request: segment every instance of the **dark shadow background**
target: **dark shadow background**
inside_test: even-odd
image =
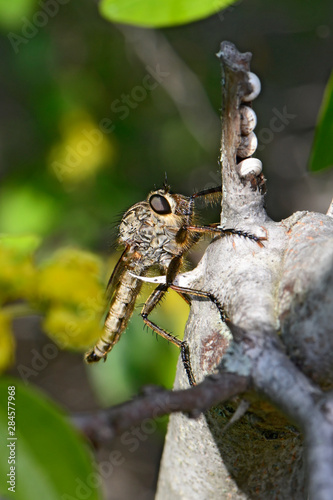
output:
[[[262,80],[262,92],[254,104],[258,119],[257,134],[259,141],[257,155],[262,161],[268,187],[267,212],[276,221],[298,210],[326,211],[332,198],[333,172],[309,175],[307,166],[317,115],[333,59],[332,26],[333,2],[245,0],[203,21],[179,27],[155,31],[111,24],[100,17],[96,4],[88,0],[69,0],[43,27],[27,27],[42,4],[35,4],[18,23],[2,23],[0,70],[0,232],[37,233],[45,240],[37,258],[42,259],[60,247],[72,244],[107,257],[116,236],[114,225],[123,211],[135,202],[145,198],[150,190],[162,184],[166,171],[173,190],[186,194],[219,183],[218,160],[219,149],[220,67],[215,54],[223,40],[233,41],[239,50],[253,52],[252,69]],[[129,330],[112,357],[122,375],[111,375],[106,364],[98,379],[105,382],[100,390],[82,361],[82,353],[61,352],[27,382],[39,386],[69,412],[86,410],[126,399],[145,383],[163,383],[171,388],[177,353],[162,341],[156,342],[142,332],[141,322],[133,319]],[[142,432],[135,450],[123,437],[112,444],[112,449],[120,449],[126,458],[109,479],[104,493],[107,500],[153,499],[165,425],[163,421],[154,432]],[[17,365],[31,365],[34,348],[39,352],[51,341],[41,332],[39,317],[16,321],[17,360],[10,373],[18,375]],[[104,460],[111,448],[107,446],[96,451],[100,460]],[[14,43],[10,33],[23,37],[20,43]],[[177,319],[173,329],[182,332],[182,327]],[[131,331],[139,330],[137,340],[131,339]],[[169,316],[173,306],[161,315]],[[185,308],[181,315],[184,321],[187,313]]]

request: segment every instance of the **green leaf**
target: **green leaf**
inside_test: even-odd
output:
[[[333,71],[326,87],[318,119],[309,165],[312,172],[319,171],[333,166],[333,150],[332,146],[333,130]]]
[[[9,2],[6,0],[0,0],[0,25],[7,29],[11,29],[19,27],[23,24],[24,20],[22,18],[30,15],[34,8],[37,3],[37,0],[17,0]]]
[[[84,498],[88,500],[100,500],[101,496],[99,488],[100,478],[97,470],[92,468],[92,459],[88,449],[75,430],[71,427],[62,414],[60,409],[46,398],[36,391],[26,387],[18,379],[6,378],[0,380],[0,434],[2,438],[2,445],[0,451],[0,495],[2,499],[31,500],[41,499],[54,500],[75,500],[82,497],[84,491]],[[7,410],[8,390],[9,386],[15,386],[15,441],[8,440],[8,421]],[[15,443],[15,477],[15,493],[8,491],[8,485],[10,466],[8,460],[11,449],[7,446],[10,442]]]
[[[102,0],[100,4],[100,11],[102,15],[110,21],[136,25],[150,27],[162,27],[171,26],[193,22],[218,13],[219,11],[235,2],[235,0],[164,0],[160,3],[155,0]]]
[[[35,189],[32,185],[5,186],[1,189],[0,196],[0,231],[13,234],[34,232],[33,233],[45,234],[50,231],[57,216],[59,209],[56,205],[56,201],[40,190]]]

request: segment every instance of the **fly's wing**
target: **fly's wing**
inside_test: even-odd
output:
[[[122,276],[127,272],[131,270],[133,271],[133,264],[135,272],[135,263],[141,258],[140,254],[136,253],[131,246],[127,245],[124,250],[115,267],[112,273],[107,286],[106,291],[106,300],[107,304],[106,308],[105,313],[102,319],[102,324],[104,325],[113,300],[121,283]],[[142,286],[140,281],[138,284],[138,289]]]
[[[121,276],[126,270],[129,259],[129,247],[127,246],[124,250],[115,267],[114,268],[107,285],[105,294],[106,298],[106,304],[105,311],[101,319],[101,326],[103,326],[107,317],[110,307],[112,299],[120,283]]]
[[[108,302],[110,302],[119,284],[122,275],[126,270],[128,265],[131,260],[131,254],[130,247],[126,246],[113,271],[108,282],[106,290],[106,295]]]

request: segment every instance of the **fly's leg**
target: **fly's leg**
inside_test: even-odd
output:
[[[222,193],[222,186],[217,186],[215,187],[206,189],[193,194],[191,197],[193,199],[200,197],[209,197],[214,198],[214,195],[221,195]]]
[[[266,237],[260,237],[252,234],[246,231],[236,229],[232,228],[219,228],[217,224],[213,224],[208,226],[194,226],[190,224],[190,219],[192,215],[193,211],[193,205],[195,199],[201,197],[214,200],[214,198],[222,193],[222,186],[215,187],[203,190],[196,193],[191,196],[190,201],[188,217],[188,224],[182,230],[189,231],[200,235],[200,233],[220,234],[221,236],[228,235],[235,235],[242,236],[256,242],[260,247],[264,246],[261,240],[266,240]]]
[[[192,387],[196,384],[194,375],[192,371],[190,360],[189,346],[186,341],[182,341],[172,335],[151,321],[148,317],[149,315],[159,302],[162,298],[167,290],[168,286],[163,284],[157,287],[148,298],[141,311],[141,315],[145,324],[158,334],[167,340],[171,342],[179,348],[181,352],[181,356],[184,368],[188,377],[189,383]]]
[[[169,287],[179,293],[180,296],[188,303],[187,295],[189,295],[206,298],[212,302],[217,308],[222,322],[226,323],[228,322],[228,318],[222,305],[220,302],[212,293],[200,290],[189,288],[171,284]]]
[[[171,284],[166,286],[164,284],[157,287],[148,298],[141,311],[141,315],[145,324],[158,334],[175,345],[180,348],[183,365],[188,377],[189,382],[192,387],[196,384],[190,361],[190,355],[188,343],[180,340],[169,333],[151,321],[148,317],[149,315],[163,297],[168,288],[175,290],[189,304],[188,295],[202,297],[208,299],[217,307],[222,321],[227,323],[227,318],[224,309],[216,297],[209,292],[183,287]]]
[[[264,246],[261,240],[265,240],[268,238],[254,235],[245,231],[232,228],[224,228],[218,227],[214,224],[210,226],[191,226],[193,225],[186,226],[186,230],[191,232],[198,233],[209,233],[223,236],[228,235],[235,235],[242,236],[246,238],[256,242],[260,247]]]
[[[184,226],[184,227],[180,229],[180,233],[185,230],[186,230],[188,226],[189,226],[192,219],[194,207],[194,200],[199,197],[205,197],[209,200],[210,198],[213,202],[216,195],[220,196],[222,192],[222,186],[218,186],[200,191],[192,195],[189,200],[188,209],[186,213],[183,214],[187,217],[187,221]]]

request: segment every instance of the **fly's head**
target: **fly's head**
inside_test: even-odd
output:
[[[147,266],[158,264],[165,268],[172,257],[179,254],[183,248],[191,246],[191,237],[186,230],[186,225],[191,225],[193,216],[193,199],[182,195],[170,193],[168,185],[163,188],[149,193],[147,200],[138,203],[132,206],[124,215],[119,228],[119,239],[120,243],[128,245],[135,251],[139,253]]]

